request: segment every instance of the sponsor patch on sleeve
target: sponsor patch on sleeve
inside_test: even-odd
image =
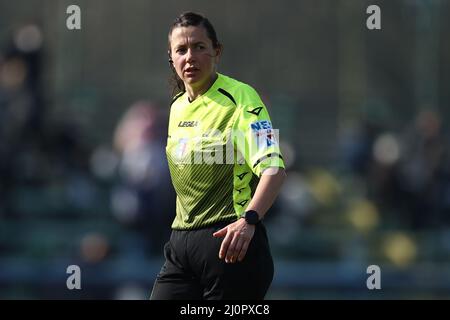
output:
[[[251,123],[250,126],[253,131],[257,131],[261,130],[272,129],[272,125],[270,121],[266,120],[261,120],[263,121],[259,121]]]
[[[272,127],[272,124],[267,120],[263,120],[261,121],[255,122],[251,124],[250,125],[253,134],[256,139],[257,144],[258,148],[266,148],[277,144],[276,143],[275,131]]]

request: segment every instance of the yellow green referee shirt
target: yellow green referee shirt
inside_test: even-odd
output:
[[[262,171],[269,167],[285,168],[276,135],[276,131],[273,127],[267,110],[256,91],[248,85],[218,73],[217,79],[207,91],[190,103],[186,93],[181,93],[174,98],[171,106],[166,151],[172,182],[177,195],[176,204],[176,216],[172,225],[173,229],[187,230],[201,228],[218,222],[235,220],[243,214],[254,193]]]

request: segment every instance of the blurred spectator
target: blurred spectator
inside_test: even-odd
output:
[[[448,224],[448,217],[443,216],[444,211],[448,210],[448,202],[445,198],[449,196],[448,191],[450,181],[448,167],[449,160],[448,155],[448,146],[442,133],[442,122],[439,114],[431,110],[424,110],[419,112],[413,125],[406,132],[403,139],[401,157],[397,174],[398,183],[402,197],[399,204],[410,221],[413,228],[438,227],[445,219]]]
[[[417,229],[437,227],[448,219],[444,214],[448,209],[448,192],[449,186],[448,155],[448,146],[442,133],[441,120],[436,112],[429,110],[425,110],[418,113],[413,124],[403,129],[402,135],[396,135],[392,133],[382,132],[375,138],[372,147],[372,154],[369,174],[366,178],[368,186],[368,194],[382,207],[387,219],[406,227]]]
[[[0,56],[0,215],[15,216],[15,209],[11,202],[11,193],[17,183],[16,174],[28,170],[20,165],[24,163],[17,163],[20,156],[26,154],[37,157],[37,164],[42,156],[37,153],[42,126],[43,111],[41,78],[42,56],[43,51],[41,30],[37,25],[29,24],[18,28],[9,41],[8,45],[3,50],[4,54]]]
[[[353,132],[349,131],[344,135],[341,143],[345,165],[353,173],[361,177],[365,181],[367,196],[379,205],[385,222],[391,222],[415,229],[435,227],[444,222],[450,222],[448,217],[450,189],[448,144],[443,135],[441,118],[436,112],[429,110],[419,112],[412,125],[399,129],[400,134],[388,131],[388,126],[382,124],[379,117],[368,121],[363,121],[361,129]]]
[[[141,100],[132,105],[120,121],[116,129],[114,139],[114,146],[121,156],[119,171],[121,179],[120,185],[113,191],[112,202],[113,212],[120,221],[138,230],[148,239],[150,252],[159,256],[164,242],[168,240],[170,230],[169,226],[175,215],[174,200],[175,195],[171,186],[167,164],[165,157],[165,145],[163,139],[164,120],[156,105]]]

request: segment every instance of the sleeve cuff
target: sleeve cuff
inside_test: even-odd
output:
[[[262,172],[266,169],[270,167],[285,168],[283,157],[278,153],[271,153],[262,157],[255,162],[252,169],[255,174],[259,177],[261,176]]]

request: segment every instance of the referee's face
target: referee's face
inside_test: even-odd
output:
[[[203,26],[189,26],[187,27],[178,27],[172,30],[170,41],[171,57],[173,61],[173,65],[178,75],[187,86],[200,89],[211,84],[210,81],[215,77],[215,66],[218,61],[220,54],[220,50],[213,48],[212,42]]]

